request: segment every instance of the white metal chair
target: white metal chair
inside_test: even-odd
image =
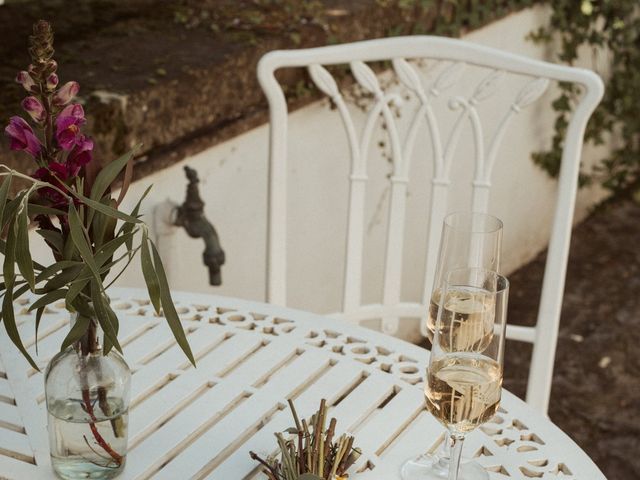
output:
[[[268,100],[270,111],[270,159],[268,225],[267,300],[277,304],[286,305],[286,229],[287,102],[273,72],[284,67],[305,67],[315,85],[332,100],[345,127],[350,148],[351,162],[345,274],[342,318],[358,321],[369,318],[381,318],[383,332],[395,333],[401,317],[424,317],[430,296],[442,221],[447,211],[447,192],[450,182],[449,175],[462,125],[469,121],[475,150],[475,171],[472,185],[472,210],[487,212],[493,169],[501,140],[510,122],[520,110],[534,102],[544,93],[550,80],[579,83],[585,90],[567,129],[559,179],[558,197],[552,227],[538,318],[536,327],[509,326],[508,337],[534,344],[526,401],[545,414],[548,406],[576,194],[584,130],[588,119],[603,95],[602,80],[591,71],[533,60],[460,40],[427,36],[411,36],[367,41],[309,49],[270,52],[261,59],[258,68],[259,80]],[[361,306],[361,297],[365,192],[367,181],[367,154],[374,124],[381,119],[385,122],[392,152],[393,168],[386,248],[383,300],[378,304]],[[431,140],[433,168],[424,295],[421,303],[401,302],[400,293],[407,186],[412,151],[419,128],[425,126]],[[452,97],[448,105],[459,112],[446,143],[442,137],[431,103],[447,87],[465,64],[486,68],[489,73],[478,85],[470,98]],[[390,107],[392,96],[384,92],[375,73],[365,62],[390,60],[394,71],[401,83],[417,97],[420,105],[406,135],[402,138]],[[477,104],[495,92],[504,73],[524,75],[532,78],[517,94],[496,128],[489,144],[485,146]],[[358,134],[353,120],[334,78],[323,65],[348,64],[356,82],[374,97],[362,134]],[[450,61],[450,66],[427,87],[414,64],[406,59],[430,59]]]

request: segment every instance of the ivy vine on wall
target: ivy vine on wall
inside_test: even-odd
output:
[[[615,143],[609,154],[599,161],[592,172],[581,172],[581,185],[598,182],[607,189],[618,194],[635,194],[640,186],[640,3],[636,0],[556,0],[548,2],[554,7],[549,24],[530,36],[536,42],[559,42],[558,60],[571,64],[577,59],[579,50],[585,47],[591,48],[595,55],[607,51],[611,60],[610,71],[606,83],[605,96],[587,126],[585,141],[595,145],[603,144],[611,135]],[[560,95],[553,101],[553,107],[556,112],[555,130],[551,149],[533,154],[534,162],[554,176],[558,174],[564,137],[573,108],[580,93],[578,86],[567,83],[560,83]]]

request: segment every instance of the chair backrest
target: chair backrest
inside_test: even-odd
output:
[[[542,412],[547,412],[577,187],[583,136],[587,121],[603,95],[602,80],[592,71],[538,61],[455,39],[427,36],[410,36],[366,41],[318,48],[270,52],[261,59],[258,68],[259,80],[268,100],[270,111],[270,143],[267,268],[267,300],[277,304],[286,305],[287,235],[287,102],[274,71],[282,68],[297,67],[306,68],[313,82],[334,104],[346,130],[351,157],[343,305],[342,317],[353,320],[380,318],[383,332],[394,334],[397,330],[399,317],[423,317],[430,298],[442,221],[446,214],[451,170],[463,125],[470,125],[475,153],[471,210],[487,212],[493,171],[500,143],[512,119],[541,96],[551,80],[581,84],[584,91],[567,128],[560,170],[557,201],[553,221],[538,318],[536,327],[509,326],[509,338],[534,343],[534,348],[527,392],[527,402]],[[361,305],[365,194],[367,182],[367,160],[374,124],[384,122],[391,150],[393,170],[390,180],[390,205],[387,229],[382,302],[374,305]],[[433,169],[427,243],[423,302],[409,303],[401,301],[402,254],[406,212],[407,186],[414,146],[421,127],[430,138]],[[386,93],[367,62],[391,61],[392,69],[399,80],[418,100],[419,107],[410,121],[406,134],[402,136],[391,106],[397,95]],[[466,65],[484,68],[488,72],[469,97],[451,96],[448,106],[458,114],[447,136],[442,132],[431,103],[452,83]],[[530,77],[503,114],[486,146],[478,104],[496,92],[505,73]],[[361,133],[357,129],[354,120],[333,76],[325,66],[347,64],[357,84],[374,98]],[[451,62],[428,86],[412,60],[429,59]]]

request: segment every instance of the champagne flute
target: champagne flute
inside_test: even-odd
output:
[[[440,301],[443,281],[447,273],[454,269],[468,267],[482,268],[493,271],[499,272],[503,224],[499,219],[491,215],[477,212],[455,212],[447,215],[444,220],[434,279],[430,294],[430,304],[428,308],[425,333],[432,343]],[[449,442],[443,442],[439,452],[424,454],[409,460],[402,467],[403,478],[448,479],[450,451]],[[488,480],[489,476],[478,463],[469,459],[463,459],[461,479]],[[482,334],[483,325],[476,323],[478,340],[473,340],[474,336],[469,333],[465,336],[470,343],[466,348],[474,348],[474,342],[488,338]],[[470,323],[466,328],[470,329],[474,323]]]
[[[425,388],[426,405],[430,413],[448,429],[452,451],[449,467],[449,480],[459,480],[459,470],[463,442],[466,434],[492,418],[498,410],[501,394],[507,306],[509,285],[506,278],[492,271],[475,268],[464,268],[450,271],[443,284],[440,306],[437,317]]]
[[[466,267],[483,269],[500,272],[500,259],[503,224],[499,219],[491,215],[477,212],[454,212],[446,216],[444,220],[437,262],[427,318],[427,337],[432,341],[443,281],[446,274],[453,269]]]

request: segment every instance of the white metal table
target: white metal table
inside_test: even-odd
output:
[[[424,409],[421,383],[428,352],[403,341],[333,319],[256,302],[206,295],[179,293],[173,295],[199,367],[193,368],[177,346],[163,318],[156,317],[143,290],[113,289],[112,300],[121,319],[122,346],[133,373],[130,419],[130,450],[122,479],[186,480],[197,479],[233,480],[263,478],[247,452],[273,453],[275,444],[273,433],[293,425],[285,400],[292,397],[301,416],[309,416],[326,397],[340,429],[354,433],[363,453],[353,480],[398,480],[399,465],[409,457],[437,447],[442,440],[443,429]],[[548,419],[536,413],[522,401],[505,391],[500,411],[494,420],[469,436],[464,449],[490,471],[492,479],[563,479],[596,480],[605,478],[586,454]],[[31,369],[2,331],[0,345],[0,478],[14,480],[54,479],[50,465],[42,375]],[[38,362],[44,366],[57,349],[68,328],[68,316],[61,304],[47,310],[40,325]],[[35,355],[34,314],[27,313],[28,301],[22,302],[19,328],[31,353]]]

